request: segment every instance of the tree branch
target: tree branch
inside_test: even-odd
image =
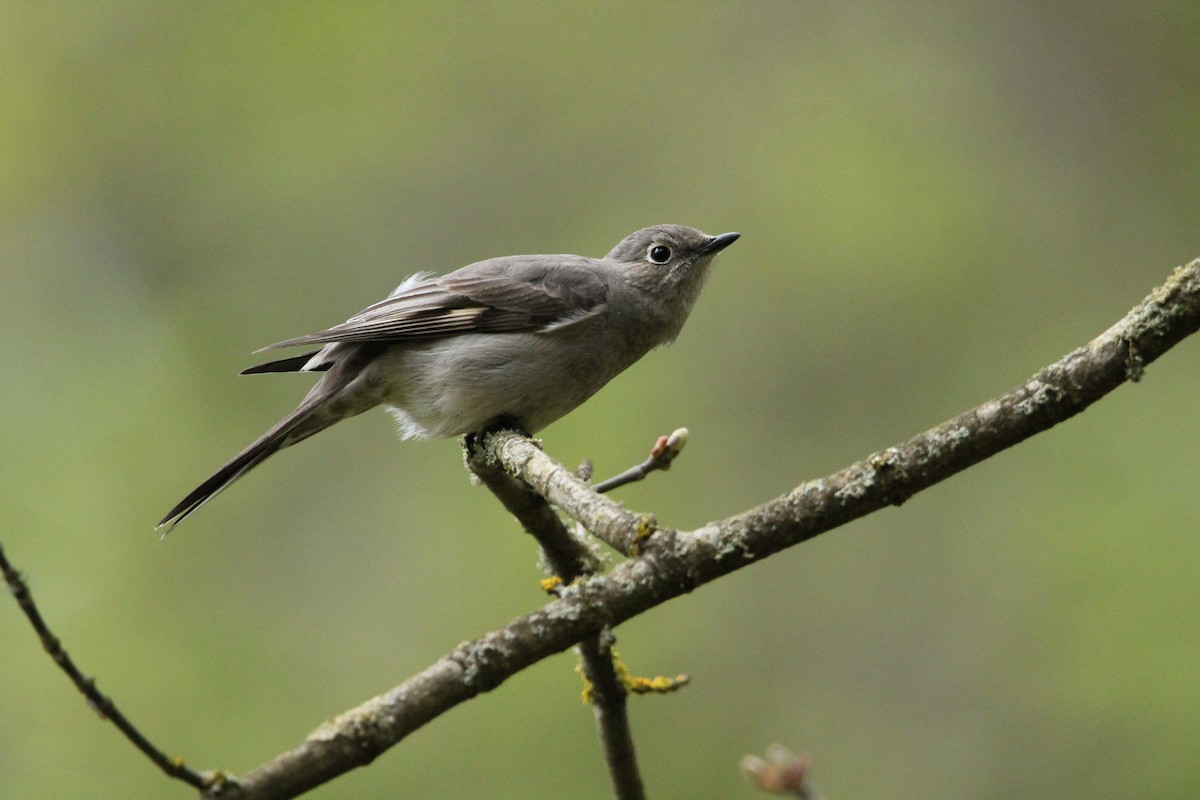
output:
[[[483,436],[484,453],[476,460],[489,469],[502,469],[518,477],[539,495],[548,499],[589,531],[624,555],[630,556],[639,538],[639,532],[645,533],[653,530],[655,523],[653,515],[643,515],[628,511],[619,504],[596,492],[578,475],[547,456],[533,440],[514,431],[500,431]]]
[[[600,634],[586,639],[578,645],[584,672],[589,685],[589,696],[615,797],[619,800],[645,800],[646,796],[637,761],[627,709],[627,689],[616,672],[612,647],[615,640],[607,627]]]
[[[602,561],[592,552],[584,541],[575,537],[545,499],[526,483],[508,473],[500,462],[492,456],[487,447],[481,446],[475,437],[465,437],[463,443],[464,455],[467,467],[487,486],[506,508],[537,541],[551,571],[565,583],[570,583],[582,576],[594,574],[602,569]]]
[[[537,539],[550,570],[564,585],[599,572],[602,563],[583,540],[575,537],[544,498],[523,482],[507,473],[496,459],[489,457],[486,447],[480,445],[475,437],[464,437],[463,444],[467,465],[517,518],[525,529]],[[592,688],[590,696],[599,735],[615,796],[619,800],[646,800],[638,765],[626,708],[627,693],[614,668],[611,647],[613,639],[611,632],[606,629],[578,643],[584,673]]]
[[[372,760],[418,728],[463,701],[494,688],[520,670],[701,585],[887,505],[899,505],[915,493],[1075,415],[1125,381],[1140,379],[1146,366],[1200,327],[1200,259],[1183,267],[1109,330],[1007,393],[896,446],[880,451],[833,475],[808,482],[770,502],[689,533],[659,528],[647,539],[647,518],[623,510],[582,487],[582,482],[552,461],[549,473],[538,473],[543,456],[530,441],[506,431],[489,438],[484,447],[497,463],[528,482],[569,515],[642,552],[603,576],[594,576],[563,586],[555,600],[476,640],[465,643],[411,679],[324,724],[296,748],[255,769],[233,784],[207,791],[208,798],[290,798]]]

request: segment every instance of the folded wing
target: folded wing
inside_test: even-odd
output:
[[[345,322],[329,329],[269,345],[266,349],[337,342],[392,343],[406,339],[450,336],[474,332],[511,332],[544,330],[571,324],[601,311],[608,299],[608,285],[595,261],[580,256],[511,256],[476,263],[439,278],[405,282],[392,296],[367,308]]]

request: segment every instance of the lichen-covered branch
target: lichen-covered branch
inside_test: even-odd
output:
[[[639,540],[639,536],[654,525],[652,516],[633,513],[589,487],[580,477],[544,453],[534,441],[513,431],[501,431],[484,438],[487,454],[494,458],[499,467],[516,476],[599,538],[624,555],[630,555]]]
[[[547,501],[527,484],[511,475],[477,443],[475,437],[464,437],[464,448],[467,465],[518,520],[526,530],[537,539],[549,568],[563,585],[599,572],[601,561],[585,543],[577,539],[552,509]],[[617,676],[611,650],[612,634],[606,629],[579,642],[579,651],[584,673],[592,688],[591,699],[599,737],[616,800],[645,800],[645,793],[637,761],[626,705],[627,693]]]

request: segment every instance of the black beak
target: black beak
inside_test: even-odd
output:
[[[727,247],[733,243],[739,238],[741,234],[736,232],[729,232],[713,237],[701,250],[701,255],[714,255]]]

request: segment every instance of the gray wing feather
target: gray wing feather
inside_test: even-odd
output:
[[[440,278],[401,287],[393,296],[374,304],[343,323],[326,330],[269,345],[262,350],[305,344],[319,344],[335,342],[386,343],[415,338],[442,337],[474,332],[513,332],[546,330],[575,322],[601,310],[608,298],[608,284],[603,271],[605,266],[591,258],[564,256],[518,256],[493,259],[468,266]]]

